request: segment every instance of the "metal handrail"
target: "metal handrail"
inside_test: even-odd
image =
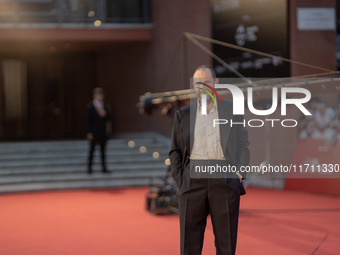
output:
[[[150,0],[145,0],[141,1],[135,0],[134,8],[140,9],[138,10],[139,15],[128,17],[124,11],[129,10],[126,8],[120,13],[114,17],[110,17],[108,8],[107,7],[110,0],[99,0],[95,1],[91,0],[84,0],[75,2],[72,0],[0,0],[0,5],[6,5],[0,13],[0,22],[3,24],[42,23],[92,23],[97,20],[99,20],[103,23],[145,23],[150,22]],[[127,5],[128,1],[116,1],[121,5]]]

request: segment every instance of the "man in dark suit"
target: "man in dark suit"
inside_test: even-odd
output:
[[[176,112],[173,127],[171,147],[169,154],[172,167],[172,175],[178,187],[179,212],[180,216],[180,247],[181,255],[197,255],[201,254],[207,217],[210,212],[215,237],[216,255],[228,255],[235,254],[236,246],[239,209],[240,195],[246,194],[242,182],[246,174],[239,171],[241,166],[245,166],[249,164],[248,136],[246,128],[242,125],[222,125],[212,126],[213,119],[231,119],[235,122],[242,123],[244,119],[241,115],[233,115],[232,102],[223,99],[221,104],[215,105],[212,99],[208,100],[206,105],[207,115],[201,115],[201,93],[207,94],[202,88],[202,84],[213,86],[218,83],[214,70],[208,66],[204,65],[197,68],[193,77],[193,81],[197,99],[191,104],[181,109]],[[214,166],[218,164],[222,166],[232,166],[238,170],[237,172],[229,172],[221,178],[211,178],[203,174],[197,178],[193,177],[194,170],[203,166]],[[205,90],[213,92],[206,85]]]
[[[88,160],[88,173],[92,175],[92,168],[93,156],[96,144],[100,145],[101,156],[102,170],[105,173],[109,173],[106,167],[105,156],[105,149],[108,138],[107,127],[107,123],[110,119],[110,113],[108,107],[104,103],[104,92],[102,88],[95,88],[93,91],[93,101],[87,106],[86,111],[86,118],[87,138],[90,142],[90,146]]]

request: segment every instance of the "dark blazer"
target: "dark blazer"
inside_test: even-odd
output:
[[[193,146],[196,114],[197,110],[197,100],[195,102],[177,111],[176,111],[174,120],[172,137],[171,148],[169,155],[172,167],[172,175],[177,183],[185,166],[188,164]],[[231,161],[232,165],[236,166],[239,171],[241,165],[245,166],[249,164],[249,160],[250,158],[248,146],[249,145],[247,129],[241,125],[234,125],[231,128],[229,123],[224,125],[220,125],[220,131],[221,145],[223,152],[225,158]],[[233,115],[233,106],[231,101],[222,100],[222,106],[218,103],[218,114],[220,119],[227,119],[229,122],[231,118],[235,122],[243,122],[244,118],[242,115]],[[231,185],[233,189],[238,189],[232,180],[227,180],[227,183]],[[241,195],[246,193],[242,182],[239,189]],[[240,173],[243,178],[246,178],[246,173]]]
[[[106,116],[104,118],[100,117],[93,103],[92,102],[87,105],[86,110],[86,129],[87,133],[92,133],[95,139],[108,139],[108,135],[106,125],[107,123],[110,119],[110,112],[107,106],[104,103],[104,108],[106,112]]]

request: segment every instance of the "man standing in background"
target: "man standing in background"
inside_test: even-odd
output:
[[[100,144],[102,170],[104,174],[111,172],[106,169],[105,155],[105,149],[108,138],[107,128],[107,124],[110,119],[110,115],[108,107],[104,103],[104,93],[103,89],[98,87],[93,90],[93,101],[87,106],[86,111],[86,120],[87,138],[90,142],[90,146],[88,160],[88,174],[92,174],[92,168],[93,156],[96,144]]]

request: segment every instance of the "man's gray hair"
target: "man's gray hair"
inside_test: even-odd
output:
[[[199,65],[201,66],[197,67],[194,73],[199,70],[208,69],[209,69],[215,81],[216,77],[216,74],[213,68],[208,65]]]

